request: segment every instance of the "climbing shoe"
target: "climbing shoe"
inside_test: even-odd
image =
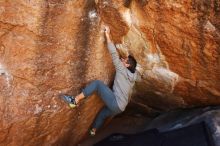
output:
[[[89,134],[91,136],[95,136],[96,132],[92,129],[90,129]]]
[[[64,101],[69,104],[70,108],[75,108],[77,105],[75,99],[75,97],[67,95],[63,95],[61,96]]]

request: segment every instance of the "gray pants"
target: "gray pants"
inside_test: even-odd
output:
[[[92,126],[92,128],[96,128],[97,129],[101,127],[104,121],[107,117],[113,116],[122,112],[119,108],[117,103],[116,98],[114,94],[111,89],[107,86],[101,81],[97,80],[96,80],[92,82],[82,91],[86,98],[96,91],[101,98],[105,104],[105,106],[104,106],[96,117],[96,118]]]

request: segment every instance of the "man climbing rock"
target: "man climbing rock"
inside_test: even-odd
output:
[[[135,58],[130,55],[126,58],[122,58],[120,59],[117,51],[115,46],[110,38],[110,31],[108,27],[105,27],[105,37],[106,35],[108,49],[111,54],[112,60],[116,70],[116,73],[113,86],[113,90],[112,90],[106,85],[101,81],[97,80],[93,81],[83,89],[81,93],[75,97],[66,95],[62,96],[65,101],[73,108],[83,99],[90,96],[91,95],[95,92],[97,92],[100,97],[103,101],[105,105],[101,110],[97,116],[94,122],[90,131],[90,135],[95,135],[97,129],[99,129],[102,125],[104,121],[107,117],[114,116],[124,111],[129,101],[129,98],[131,94],[132,90],[132,89],[137,78],[136,66],[137,62],[136,62]]]

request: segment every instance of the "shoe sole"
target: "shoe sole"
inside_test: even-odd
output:
[[[89,132],[90,137],[91,136],[95,136],[97,134],[91,130]]]
[[[75,108],[77,106],[74,104],[69,103],[69,107],[71,108]]]

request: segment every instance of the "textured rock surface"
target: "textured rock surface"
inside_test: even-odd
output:
[[[144,39],[146,44],[140,42],[140,44],[134,43],[130,45],[134,48],[142,47],[146,49],[138,49],[139,52],[135,51],[131,48],[131,52],[139,59],[142,66],[145,66],[145,70],[144,82],[139,86],[140,92],[136,93],[141,97],[151,106],[160,109],[169,109],[177,107],[185,107],[201,105],[212,105],[220,103],[220,61],[219,57],[220,51],[220,25],[219,21],[220,15],[220,1],[213,1],[150,1],[140,4],[142,3],[133,2],[130,4],[132,20],[138,20],[133,24],[141,33],[139,36]],[[133,40],[134,38],[132,29],[131,28],[125,40]]]
[[[219,55],[220,51],[220,32],[219,34],[220,25],[219,21],[220,15],[220,1],[208,1],[127,1],[123,4],[128,8],[122,7],[123,3],[118,1],[114,1],[115,7],[118,7],[118,12],[114,13],[120,13],[127,25],[122,26],[127,33],[123,32],[120,32],[121,36],[116,32],[113,31],[113,38],[116,38],[115,41],[120,41],[128,46],[128,51],[135,56],[145,71],[143,81],[137,85],[137,89],[136,96],[138,96],[137,102],[146,103],[151,107],[162,110],[172,109],[178,107],[185,107],[203,105],[210,105],[219,104],[220,100],[220,63]],[[112,21],[108,19],[112,29],[116,27],[119,29]],[[115,19],[115,23],[119,22]]]
[[[141,82],[138,82],[135,92],[133,102],[159,110],[168,110],[173,108],[220,104],[220,61],[219,57],[220,49],[220,0],[187,0],[177,1],[169,0],[165,1],[141,0],[94,0],[41,0],[37,1],[29,0],[1,0],[0,5],[0,90],[0,114],[1,118],[0,125],[0,145],[75,145],[83,138],[95,115],[102,106],[102,102],[95,96],[86,100],[75,110],[71,110],[57,97],[61,93],[77,94],[86,84],[95,79],[103,80],[107,84],[111,84],[114,74],[114,70],[104,42],[102,27],[103,22],[110,26],[112,37],[115,43],[124,43],[127,47],[127,51],[135,56],[142,67],[145,71]]]
[[[0,36],[1,34],[0,43],[1,53],[0,69],[1,73],[0,80],[1,95],[0,102],[0,114],[1,118],[0,125],[0,145],[63,145],[74,144],[84,136],[94,117],[102,105],[102,103],[98,98],[94,97],[86,101],[77,110],[71,110],[58,98],[58,94],[62,93],[77,94],[85,84],[95,79],[100,79],[108,84],[113,77],[113,67],[107,50],[104,48],[103,37],[100,38],[100,23],[99,19],[94,12],[94,2],[86,1],[44,1],[15,0],[11,1],[0,1]]]

